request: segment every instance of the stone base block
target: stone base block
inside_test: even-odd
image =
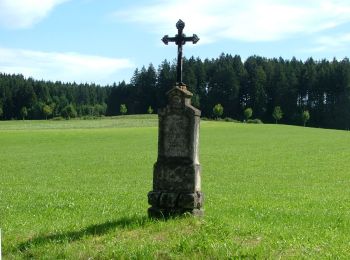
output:
[[[168,218],[180,216],[185,216],[188,214],[194,216],[202,217],[204,214],[204,213],[203,209],[184,209],[176,208],[178,209],[172,208],[160,208],[150,207],[148,210],[148,216],[151,218]]]
[[[148,193],[148,203],[154,207],[161,208],[183,208],[188,209],[201,208],[203,205],[204,197],[203,193],[198,191],[194,193],[185,193],[161,191],[152,191]]]
[[[165,217],[182,215],[188,213],[192,215],[201,216],[203,215],[203,211],[201,208],[203,204],[203,193],[198,191],[194,193],[183,193],[163,191],[152,191],[148,193],[148,201],[151,206],[148,211],[150,217]]]

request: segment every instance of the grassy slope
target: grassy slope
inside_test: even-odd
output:
[[[30,257],[41,258],[75,258],[146,257],[200,258],[204,256],[221,257],[310,257],[314,258],[339,256],[345,258],[350,256],[350,159],[350,132],[326,130],[277,125],[251,125],[217,122],[202,122],[200,147],[203,181],[202,187],[206,197],[204,219],[185,218],[166,221],[149,221],[146,216],[147,203],[146,196],[152,185],[152,166],[156,159],[157,125],[155,118],[126,118],[114,119],[48,122],[0,122],[0,226],[3,231],[3,252],[6,258]]]

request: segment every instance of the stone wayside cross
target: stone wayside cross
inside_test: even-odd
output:
[[[167,46],[168,42],[174,42],[178,47],[177,68],[177,84],[180,85],[184,85],[182,81],[182,68],[183,64],[182,51],[182,47],[186,42],[190,42],[191,40],[195,45],[199,40],[198,35],[194,34],[190,37],[186,37],[186,36],[183,32],[184,26],[185,28],[185,24],[180,18],[179,20],[176,24],[176,28],[178,29],[178,34],[175,35],[175,37],[168,37],[168,35],[165,35],[162,39],[162,40]]]
[[[167,92],[168,99],[168,103],[166,107],[159,110],[158,115],[159,119],[158,138],[158,157],[153,170],[153,190],[148,193],[148,201],[151,206],[148,210],[149,217],[167,217],[179,215],[186,213],[199,216],[203,215],[203,194],[201,191],[201,178],[199,158],[199,128],[201,111],[195,108],[191,104],[192,93],[187,90],[186,86],[182,81],[182,45],[187,41],[197,42],[200,39],[195,35],[192,37],[186,37],[182,32],[184,26],[184,22],[180,20],[177,22],[178,34],[172,38],[165,36],[162,40],[166,43],[173,40],[178,46],[178,52],[177,83],[172,89]]]

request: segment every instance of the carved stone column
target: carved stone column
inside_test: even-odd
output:
[[[201,178],[199,158],[199,137],[200,111],[191,105],[191,99],[192,93],[187,90],[185,86],[176,86],[167,93],[168,99],[168,105],[159,111],[158,158],[154,166],[153,177],[153,190],[148,193],[148,201],[151,206],[148,211],[150,217],[165,217],[179,215],[188,212],[194,215],[203,215],[202,204],[203,206],[203,194],[201,191]]]

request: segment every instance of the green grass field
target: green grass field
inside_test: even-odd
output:
[[[70,259],[141,258],[181,259],[226,258],[350,258],[350,132],[279,125],[255,125],[224,122],[201,122],[200,159],[202,167],[202,188],[205,195],[205,217],[201,219],[188,217],[162,221],[148,220],[147,215],[147,194],[152,188],[152,168],[157,156],[157,117],[136,116],[86,120],[54,121],[18,121],[0,122],[0,227],[2,231],[2,251],[4,259],[30,258],[41,259],[66,258]]]

